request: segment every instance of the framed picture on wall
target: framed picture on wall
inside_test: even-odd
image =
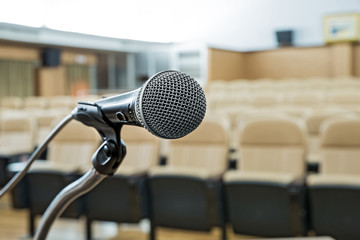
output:
[[[358,41],[359,37],[359,13],[350,13],[348,14],[344,14],[328,15],[324,17],[323,22],[325,42],[327,43],[340,42],[345,42]]]

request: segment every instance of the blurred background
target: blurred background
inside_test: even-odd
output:
[[[322,239],[360,239],[360,210],[357,203],[360,199],[360,134],[359,130],[360,98],[360,0],[171,0],[104,0],[100,1],[90,0],[0,0],[0,186],[4,185],[20,169],[18,163],[23,163],[62,118],[71,112],[79,101],[91,101],[136,89],[157,72],[172,69],[191,75],[204,88],[207,100],[207,114],[202,126],[182,142],[159,140],[126,126],[122,136],[128,143],[128,156],[115,177],[105,187],[72,205],[56,227],[50,239],[72,239],[154,239],[156,235],[161,239],[241,239],[279,237],[326,237]],[[31,239],[41,215],[56,193],[91,167],[90,158],[100,141],[93,129],[77,133],[81,126],[73,125],[50,147],[19,187],[0,201],[0,239]],[[121,204],[125,209],[102,209]],[[92,212],[99,206],[100,212]]]
[[[249,53],[250,58],[258,52],[277,49],[279,44],[276,32],[290,31],[287,41],[294,47],[301,47],[310,52],[325,51],[321,48],[310,51],[309,48],[325,46],[324,17],[330,14],[355,13],[359,8],[359,1],[350,0],[345,3],[336,0],[326,1],[263,1],[259,0],[251,1],[193,1],[112,1],[103,2],[91,1],[1,1],[0,33],[2,52],[2,60],[25,61],[32,64],[28,70],[39,75],[32,80],[27,91],[11,93],[10,87],[2,87],[1,96],[14,95],[26,96],[35,95],[51,95],[51,93],[40,92],[42,79],[41,75],[44,71],[59,78],[58,84],[65,88],[58,94],[77,94],[72,91],[74,78],[70,72],[75,71],[85,75],[81,77],[89,92],[93,93],[138,87],[148,77],[157,72],[166,69],[175,69],[187,72],[204,84],[209,80],[227,77],[219,75],[212,76],[211,64],[217,59],[212,59],[211,49],[229,50],[238,53]],[[270,75],[254,63],[247,67],[246,62],[237,68],[243,68],[242,74],[238,74],[237,78],[286,77],[305,77],[314,76],[333,77],[337,74],[328,72],[323,69],[307,73],[300,69],[296,72]],[[44,55],[54,56],[50,65],[44,62]],[[330,67],[329,63],[320,62],[321,68]],[[288,64],[296,64],[290,55]],[[296,54],[290,48],[286,54]],[[235,74],[226,69],[223,74]],[[282,66],[281,62],[272,64]],[[34,82],[39,84],[36,88]]]

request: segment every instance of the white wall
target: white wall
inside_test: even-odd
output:
[[[0,0],[0,22],[7,22],[35,27],[48,26],[37,31],[41,33],[33,37],[20,37],[25,41],[38,41],[42,43],[49,41],[73,45],[83,39],[91,38],[86,41],[99,48],[122,48],[122,43],[113,40],[119,38],[166,42],[174,42],[198,40],[206,43],[211,46],[241,50],[256,50],[276,47],[275,30],[292,29],[296,32],[294,38],[295,45],[302,46],[322,45],[324,41],[322,34],[322,19],[324,15],[329,13],[360,12],[360,0],[169,0],[75,0]],[[53,32],[50,29],[91,34],[109,37],[114,39],[85,36],[79,36]],[[0,27],[0,38],[11,39],[16,31],[9,35],[9,31]],[[77,45],[82,45],[84,41]]]
[[[298,46],[311,46],[324,44],[324,40],[322,30],[322,19],[324,15],[331,13],[342,13],[355,12],[360,13],[360,0],[223,0],[214,14],[212,31],[205,32],[201,39],[213,46],[246,50],[255,50],[272,48],[277,46],[276,40],[274,32],[277,30],[290,29],[294,29],[294,44]]]

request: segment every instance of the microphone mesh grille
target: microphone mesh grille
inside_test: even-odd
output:
[[[175,71],[165,71],[157,74],[148,80],[141,88],[137,97],[135,107],[136,115],[139,120],[146,129],[155,135],[163,138],[174,139],[182,137],[188,134],[197,128],[203,120],[206,110],[206,100],[205,95],[200,85],[191,77],[183,73]]]

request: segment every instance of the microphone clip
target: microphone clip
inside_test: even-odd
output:
[[[93,127],[98,131],[103,141],[92,157],[92,161],[93,165],[97,172],[101,174],[110,176],[114,175],[126,154],[126,146],[124,142],[120,136],[120,132],[123,125],[121,124],[114,124],[106,119],[102,113],[98,106],[91,103],[83,102],[79,102],[77,107],[73,110],[72,114],[73,118],[79,121],[88,126]]]
[[[126,146],[125,144],[121,139],[120,146],[117,144],[112,140],[105,140],[100,146],[94,154],[93,153],[92,161],[94,168],[100,173],[106,175],[113,175],[120,164],[123,158],[125,157],[126,153]],[[121,161],[119,163],[118,158],[121,158]],[[119,151],[121,154],[121,156],[119,155]],[[120,151],[117,150],[119,150],[120,147]]]

